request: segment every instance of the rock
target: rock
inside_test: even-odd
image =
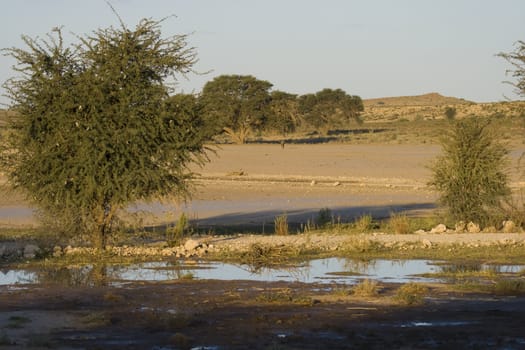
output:
[[[425,238],[422,242],[424,248],[432,248],[432,242],[430,240],[426,239]]]
[[[514,222],[510,220],[505,220],[507,221],[503,221],[502,225],[503,225],[502,231],[505,233],[512,233],[516,231],[516,226]]]
[[[464,221],[460,221],[455,224],[455,232],[460,233],[464,232],[466,228],[466,225]]]
[[[431,229],[430,233],[439,234],[444,233],[448,230],[447,229],[446,225],[442,224],[438,224],[438,225]]]
[[[193,239],[189,239],[185,242],[184,247],[184,249],[189,252],[191,252],[193,251],[200,246],[200,243],[197,241]]]
[[[310,184],[311,186],[315,186],[317,183],[317,181],[316,180],[312,180]]]
[[[475,223],[471,222],[469,222],[466,227],[467,231],[467,232],[472,233],[479,233],[481,230],[479,225]]]
[[[23,257],[27,259],[32,259],[36,257],[36,255],[40,252],[40,248],[36,245],[32,244],[28,244],[24,247],[23,252]]]
[[[338,181],[337,181],[332,185],[335,187],[339,186],[342,184]]]
[[[415,230],[414,234],[426,234],[426,231],[422,229],[420,229],[416,231]]]

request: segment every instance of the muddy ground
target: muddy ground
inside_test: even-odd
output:
[[[379,296],[369,300],[345,295],[327,289],[326,285],[291,283],[270,283],[235,281],[181,281],[171,283],[131,284],[120,287],[65,288],[57,286],[36,286],[23,291],[3,288],[0,297],[0,338],[3,348],[21,349],[30,348],[75,349],[525,349],[525,299],[477,294],[469,295],[449,292],[442,286],[433,286],[422,305],[410,306],[399,305],[392,296],[397,286],[385,284]]]
[[[337,286],[276,282],[192,280],[177,280],[173,282],[110,284],[101,276],[97,283],[83,286],[44,285],[0,287],[0,348],[17,349],[334,349],[525,349],[525,298],[453,291],[444,284],[432,285],[421,305],[402,305],[393,297],[400,285],[383,283],[379,295],[370,299],[351,296]],[[223,146],[204,169],[195,169],[201,173],[195,198],[186,205],[139,204],[134,210],[152,209],[146,221],[153,225],[168,223],[184,211],[201,226],[228,225],[261,227],[285,211],[292,221],[303,222],[315,216],[320,208],[330,207],[335,214],[347,221],[363,213],[371,213],[376,216],[387,215],[392,211],[404,211],[412,215],[424,214],[435,209],[436,195],[424,187],[429,177],[428,163],[439,153],[439,147],[431,145],[325,145],[263,145]],[[35,225],[29,208],[20,197],[10,194],[0,200],[0,224],[4,226]],[[520,186],[519,179],[514,175],[513,186]]]

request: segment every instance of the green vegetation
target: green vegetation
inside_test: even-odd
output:
[[[269,114],[269,106],[271,100],[269,90],[273,85],[266,81],[259,80],[252,76],[230,75],[222,75],[210,81],[204,87],[200,99],[204,107],[205,117],[209,125],[213,126],[217,133],[224,131],[237,143],[244,144],[252,131],[263,130],[266,116]]]
[[[193,177],[188,165],[194,162],[202,163],[206,160],[203,144],[206,138],[203,121],[187,99],[181,104],[169,97],[171,89],[166,81],[191,70],[196,58],[194,50],[187,46],[186,35],[177,35],[166,38],[161,37],[160,21],[142,20],[133,31],[122,23],[120,28],[99,29],[89,36],[79,37],[79,42],[66,48],[60,29],[56,29],[48,41],[23,37],[28,50],[13,48],[4,51],[16,60],[19,77],[9,80],[6,85],[9,96],[19,117],[12,119],[11,134],[2,152],[3,165],[14,187],[24,190],[32,201],[38,205],[42,215],[64,232],[90,233],[92,244],[100,249],[105,247],[108,235],[115,226],[117,211],[128,203],[165,196],[186,197],[190,191],[188,181]]]
[[[508,198],[511,192],[508,183],[508,176],[505,170],[507,163],[507,149],[497,141],[494,131],[489,120],[477,118],[469,118],[456,121],[453,127],[442,141],[443,155],[439,157],[432,166],[433,176],[429,184],[439,192],[441,204],[446,207],[449,217],[454,221],[474,222],[487,226],[502,207],[502,201]]]

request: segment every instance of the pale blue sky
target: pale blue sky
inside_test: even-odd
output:
[[[518,99],[511,86],[501,83],[506,79],[505,70],[511,67],[502,59],[495,56],[498,52],[510,52],[516,40],[525,40],[525,0],[288,0],[111,0],[114,6],[129,27],[134,27],[140,18],[149,17],[157,19],[173,14],[177,16],[163,23],[163,31],[167,35],[193,32],[189,43],[197,48],[199,60],[196,70],[213,72],[204,76],[190,75],[188,81],[182,80],[179,87],[186,92],[199,92],[206,82],[221,74],[250,74],[274,84],[274,89],[300,94],[315,92],[325,88],[341,88],[350,93],[366,98],[420,94],[434,92],[480,102],[499,101],[506,98]],[[43,36],[56,26],[64,26],[64,31],[85,34],[97,28],[119,24],[104,0],[0,0],[2,11],[0,15],[0,47],[23,47],[20,35]],[[10,68],[14,62],[8,57],[0,56],[0,82],[15,74]]]

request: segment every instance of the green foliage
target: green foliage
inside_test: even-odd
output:
[[[248,136],[251,131],[262,129],[265,123],[265,118],[269,113],[270,95],[269,91],[273,84],[266,81],[259,80],[252,76],[232,75],[222,75],[206,83],[203,89],[200,99],[204,107],[204,113],[209,125],[213,125],[216,132],[225,131],[236,143],[245,143]]]
[[[515,47],[515,51],[510,53],[500,53],[497,55],[508,61],[514,68],[507,70],[507,74],[511,74],[512,77],[516,79],[516,82],[507,82],[516,88],[516,93],[521,96],[525,98],[525,41],[516,41]]]
[[[23,37],[27,50],[12,48],[5,51],[17,61],[18,77],[8,81],[5,85],[14,108],[21,116],[13,121],[13,134],[2,154],[10,180],[15,187],[25,190],[46,216],[59,219],[64,228],[92,234],[92,243],[103,249],[118,210],[131,202],[162,196],[188,196],[191,174],[189,163],[205,161],[203,122],[195,105],[176,103],[181,100],[187,102],[190,98],[168,97],[172,89],[165,81],[190,71],[196,60],[194,49],[188,47],[185,34],[162,38],[159,21],[144,19],[132,30],[125,27],[98,29],[89,36],[79,37],[79,43],[65,47],[60,29],[56,29],[47,41]]]
[[[328,126],[345,126],[352,119],[361,124],[360,113],[365,110],[362,101],[360,97],[349,95],[341,89],[324,89],[314,94],[307,94],[299,97],[299,111],[303,114],[306,121],[315,128],[322,128]]]
[[[267,117],[265,129],[270,130],[275,130],[283,134],[295,131],[303,122],[303,118],[298,109],[298,100],[296,95],[280,91],[274,91],[271,93],[270,112]]]
[[[450,218],[454,221],[475,222],[483,225],[488,223],[495,212],[501,208],[501,202],[511,194],[508,185],[508,176],[505,171],[508,151],[503,145],[497,142],[489,121],[473,117],[456,121],[453,128],[441,142],[443,153],[434,163],[431,168],[433,173],[431,182],[428,184],[439,192],[441,204],[447,208]]]

